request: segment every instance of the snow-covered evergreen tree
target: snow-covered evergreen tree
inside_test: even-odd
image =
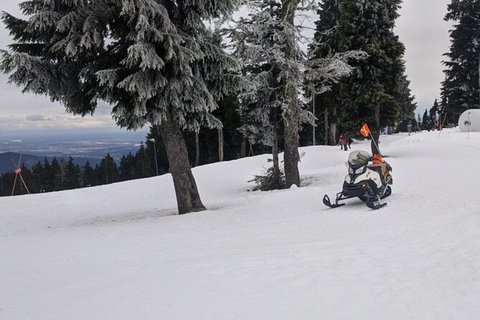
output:
[[[257,143],[272,147],[273,162],[272,185],[276,187],[282,186],[278,154],[279,150],[279,130],[283,131],[282,111],[285,107],[282,100],[281,66],[286,63],[285,55],[282,49],[285,45],[284,37],[281,33],[285,28],[281,19],[281,3],[274,1],[253,1],[248,5],[249,15],[240,19],[232,30],[230,36],[234,45],[234,55],[243,61],[246,87],[239,97],[240,103],[239,111],[244,123],[240,129],[243,135],[253,144]]]
[[[217,101],[238,85],[232,72],[238,66],[221,48],[204,21],[233,12],[236,0],[184,0],[180,1],[158,0],[30,0],[19,5],[28,20],[18,19],[4,12],[2,19],[16,41],[9,51],[3,51],[1,70],[10,74],[10,81],[23,87],[23,91],[48,95],[52,100],[61,102],[68,112],[84,116],[93,113],[101,99],[113,106],[112,113],[119,126],[135,129],[148,124],[159,125],[170,162],[177,198],[179,213],[204,210],[189,164],[181,129],[198,131],[201,126],[218,127],[222,124],[210,113],[217,108]]]
[[[319,59],[315,58],[307,60],[299,45],[303,38],[301,28],[295,25],[296,12],[308,8],[295,1],[256,0],[250,1],[249,16],[240,20],[231,33],[236,55],[243,61],[248,87],[241,95],[241,112],[247,122],[242,128],[245,135],[253,142],[259,142],[273,147],[274,165],[274,172],[278,172],[278,132],[283,130],[284,162],[286,184],[287,188],[293,184],[300,185],[298,166],[298,134],[300,122],[313,122],[313,115],[304,109],[298,97],[304,94],[301,90],[306,82],[317,83],[316,92],[320,93],[328,90],[332,83],[351,72],[351,68],[347,63],[348,58],[357,57],[360,53],[343,53]]]
[[[298,3],[294,2],[271,0],[254,0],[248,2],[249,17],[241,18],[231,32],[230,36],[232,40],[236,57],[243,61],[247,87],[240,97],[241,102],[240,113],[247,123],[240,129],[251,142],[272,146],[273,158],[274,176],[279,178],[278,145],[278,131],[284,131],[283,142],[285,152],[284,167],[287,188],[293,184],[300,185],[298,169],[298,128],[301,115],[306,113],[302,109],[297,96],[297,88],[301,87],[303,55],[296,40],[300,37],[299,30],[295,27],[293,20]]]

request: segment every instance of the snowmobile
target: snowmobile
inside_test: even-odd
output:
[[[372,209],[379,209],[388,203],[380,203],[380,199],[384,199],[390,195],[392,191],[390,185],[393,185],[393,179],[390,173],[392,169],[390,165],[384,161],[382,164],[369,164],[372,158],[367,151],[360,150],[350,152],[346,165],[349,173],[345,176],[342,191],[336,194],[335,203],[331,203],[330,199],[327,194],[323,198],[323,203],[330,208],[337,208],[346,204],[338,202],[352,198],[357,197],[366,203],[367,206]]]

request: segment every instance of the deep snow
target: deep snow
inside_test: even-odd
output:
[[[254,186],[248,181],[268,167],[266,155],[194,168],[194,174],[207,211],[178,216],[170,175],[91,188],[45,194],[0,198],[0,319],[179,319],[183,320],[268,319],[366,319],[446,319],[465,320],[478,319],[480,312],[480,133],[462,133],[456,128],[442,131],[382,136],[380,147],[393,168],[394,186],[386,208],[371,211],[359,200],[351,198],[343,208],[331,209],[323,206],[321,199],[326,192],[332,198],[340,189],[346,170],[344,163],[349,155],[337,147],[318,146],[302,148],[300,168],[303,187],[271,192],[247,191]],[[370,150],[366,141],[352,145],[352,149]]]

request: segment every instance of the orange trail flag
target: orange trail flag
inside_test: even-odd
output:
[[[367,124],[368,123],[365,123],[360,130],[360,132],[364,137],[368,137],[370,133],[370,130]]]

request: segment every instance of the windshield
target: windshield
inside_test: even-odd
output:
[[[355,168],[359,168],[363,166],[367,165],[370,158],[370,156],[368,152],[361,150],[356,150],[358,151],[353,151],[349,154],[348,161],[350,167]]]

